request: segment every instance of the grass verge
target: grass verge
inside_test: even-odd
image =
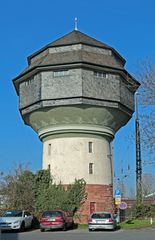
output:
[[[78,224],[78,229],[88,229],[88,224]]]
[[[155,218],[152,223],[151,225],[150,223],[150,219],[136,219],[134,220],[128,220],[123,222],[119,224],[118,223],[118,228],[127,229],[137,229],[151,227],[155,227]],[[88,224],[78,224],[77,227],[79,229],[88,229]]]
[[[151,225],[150,220],[151,219],[137,219],[133,220],[128,220],[123,222],[119,224],[119,227],[125,229],[137,229],[149,227],[155,227],[155,218],[153,221]]]

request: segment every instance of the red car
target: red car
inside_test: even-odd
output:
[[[40,231],[43,232],[46,230],[58,229],[67,230],[68,228],[72,228],[74,223],[73,220],[73,216],[68,212],[66,212],[62,210],[51,210],[43,212],[43,213],[40,219]]]

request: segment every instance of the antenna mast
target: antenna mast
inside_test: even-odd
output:
[[[78,25],[78,21],[77,17],[75,17],[74,22],[74,30],[78,31],[76,30],[78,30],[77,23]]]
[[[136,198],[137,204],[141,204],[142,202],[142,167],[141,152],[140,135],[139,119],[138,112],[138,96],[137,98],[138,93],[135,94],[136,106],[136,119],[135,123],[136,137]]]

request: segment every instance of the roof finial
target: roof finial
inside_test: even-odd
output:
[[[74,22],[74,30],[78,31],[76,30],[78,30],[77,25],[78,21],[77,23],[78,20],[77,17],[75,17]]]

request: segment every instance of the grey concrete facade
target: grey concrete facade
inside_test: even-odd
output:
[[[101,107],[100,111],[107,113],[107,108],[111,113],[113,110],[113,117],[115,120],[114,131],[116,131],[124,124],[129,120],[134,110],[134,104],[133,93],[128,87],[121,75],[117,73],[109,73],[104,71],[104,76],[102,77],[95,76],[95,74],[98,70],[94,69],[76,68],[67,69],[63,68],[65,72],[65,76],[54,76],[55,71],[44,71],[40,72],[35,75],[30,77],[25,81],[21,82],[19,90],[20,104],[20,109],[26,123],[30,124],[29,115],[31,112],[34,116],[34,111],[40,111],[43,107],[47,112],[49,107],[58,107],[67,105],[74,106],[83,107],[84,106],[88,108],[92,106]],[[105,126],[112,126],[110,122],[105,121]],[[38,125],[37,129],[34,127],[36,131],[42,127]],[[124,119],[125,122],[120,121],[120,116],[122,115],[121,119]],[[118,114],[120,115],[117,123],[116,121]],[[87,123],[84,119],[83,123]],[[96,124],[99,124],[99,122],[97,120]],[[69,121],[70,125],[73,122]]]

